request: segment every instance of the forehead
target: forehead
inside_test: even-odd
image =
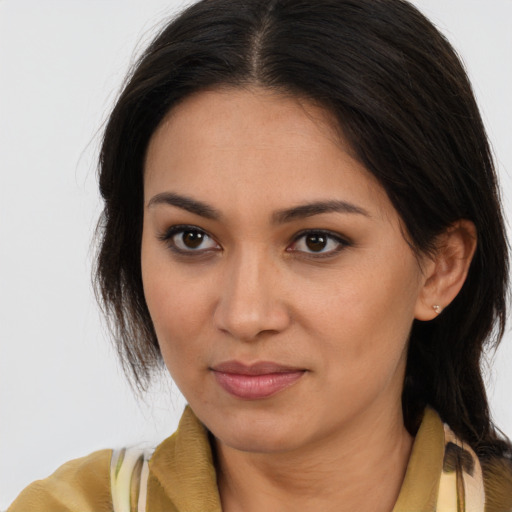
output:
[[[238,135],[255,134],[259,137],[252,142],[268,143],[268,134],[260,129],[266,127],[273,128],[277,123],[292,130],[288,135],[298,137],[310,137],[315,132],[325,137],[329,132],[331,141],[335,144],[342,145],[340,136],[335,133],[336,122],[330,112],[309,100],[298,96],[259,87],[230,87],[226,86],[197,92],[187,97],[175,106],[167,115],[159,127],[160,130],[167,123],[184,121],[195,128],[205,128],[203,121],[221,121],[226,123],[225,131],[204,130],[214,140],[222,142],[225,137],[231,135],[235,127],[241,130]],[[304,122],[307,117],[311,122]],[[257,129],[253,130],[255,124]]]
[[[166,116],[151,138],[146,156],[144,185],[146,201],[153,195],[166,191],[196,195],[243,207],[261,202],[276,207],[326,198],[357,201],[363,201],[375,211],[381,213],[392,208],[382,187],[363,165],[352,156],[329,112],[306,100],[259,89],[221,89],[197,93],[185,99]]]

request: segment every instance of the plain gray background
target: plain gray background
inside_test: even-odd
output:
[[[120,371],[99,316],[91,289],[92,235],[100,208],[96,184],[95,165],[100,129],[130,63],[164,19],[189,2],[153,0],[0,0],[0,508],[5,508],[25,485],[54,471],[61,463],[97,450],[141,442],[154,443],[173,433],[184,402],[171,382],[163,382],[148,394],[145,404],[136,402]],[[512,211],[512,101],[510,92],[512,84],[512,0],[418,0],[414,2],[445,33],[464,58],[496,153],[508,219]],[[486,377],[495,419],[505,432],[512,434],[511,378],[512,336],[508,328],[506,338]]]

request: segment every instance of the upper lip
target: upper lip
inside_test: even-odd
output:
[[[245,364],[234,360],[232,361],[226,361],[215,365],[211,368],[213,371],[230,374],[239,375],[262,375],[278,373],[294,372],[305,371],[305,369],[267,361],[261,361],[250,364]]]

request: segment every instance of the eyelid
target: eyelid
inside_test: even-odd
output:
[[[221,246],[212,235],[202,228],[198,226],[185,224],[175,225],[168,228],[162,233],[158,234],[157,238],[168,246],[169,249],[180,255],[195,257],[204,255],[213,251],[221,250]],[[193,231],[201,233],[205,235],[215,243],[217,247],[215,248],[198,249],[196,250],[192,249],[186,250],[179,248],[172,240],[174,236],[180,233],[186,232],[187,231]]]
[[[290,246],[287,247],[286,251],[303,255],[307,257],[320,258],[326,258],[334,256],[347,247],[351,247],[352,242],[338,233],[323,229],[308,229],[300,232],[295,235]],[[299,240],[308,235],[323,235],[332,240],[335,240],[338,244],[337,248],[326,252],[311,252],[296,250],[290,247],[298,242]]]
[[[210,233],[199,226],[186,224],[169,226],[164,232],[157,235],[158,239],[167,245],[170,250],[180,255],[195,257],[222,250],[222,247]],[[287,247],[285,251],[310,258],[326,258],[334,256],[347,247],[351,246],[352,242],[338,233],[324,229],[307,229],[295,234],[290,244]],[[196,249],[180,249],[172,239],[176,235],[188,231],[195,231],[204,234],[216,244],[216,248]],[[331,240],[334,240],[337,244],[337,248],[325,252],[321,252],[298,250],[292,247],[300,240],[309,235],[322,235]]]

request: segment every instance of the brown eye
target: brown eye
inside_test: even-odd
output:
[[[292,245],[287,248],[287,252],[295,252],[313,256],[333,256],[344,248],[350,245],[350,243],[333,233],[320,231],[310,231],[297,236]]]
[[[170,249],[182,254],[186,253],[190,254],[195,253],[199,254],[214,250],[219,250],[221,249],[217,242],[212,237],[202,230],[198,228],[182,226],[173,226],[170,230],[159,238],[166,243]]]
[[[319,252],[325,249],[328,240],[326,236],[322,234],[312,234],[305,237],[305,244],[311,251],[315,252]]]
[[[197,231],[184,231],[181,236],[183,244],[188,248],[193,249],[197,249],[201,244],[205,238],[205,234],[201,232]]]

